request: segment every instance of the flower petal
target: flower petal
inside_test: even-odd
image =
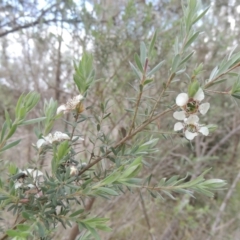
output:
[[[15,190],[16,189],[17,189],[22,186],[22,183],[21,183],[17,181],[14,183]]]
[[[199,112],[203,115],[205,115],[209,109],[210,107],[210,103],[204,103],[200,105],[199,108]]]
[[[184,120],[186,117],[185,111],[178,111],[180,112],[175,112],[173,113],[173,117],[178,120]]]
[[[70,169],[70,175],[72,176],[76,176],[78,174],[78,170],[75,166],[71,166]]]
[[[187,93],[181,93],[177,96],[176,100],[176,104],[181,107],[182,106],[186,105],[189,99],[189,98]]]
[[[34,169],[34,170],[31,174],[34,179],[36,179],[38,177],[43,176],[43,173],[41,171]]]
[[[204,136],[208,136],[209,134],[209,129],[206,127],[200,127],[199,132],[203,134]]]
[[[174,127],[174,131],[179,131],[183,129],[184,127],[183,123],[179,122],[178,122],[176,123],[175,123]]]
[[[194,138],[195,137],[199,134],[195,132],[194,133],[187,130],[185,132],[185,137],[189,140],[193,140]]]
[[[83,96],[79,94],[80,95],[75,96],[74,99],[76,99],[79,103],[83,98]]]
[[[26,175],[30,175],[28,174],[32,175],[30,174],[35,170],[30,168],[21,172],[25,174]]]
[[[70,137],[66,134],[59,131],[56,131],[53,136],[53,141],[59,141],[66,140],[70,140]]]
[[[42,137],[45,139],[47,145],[47,143],[48,143],[52,144],[53,140],[53,136],[50,132],[46,137]]]
[[[46,140],[42,139],[39,139],[36,144],[37,148],[39,149],[44,145],[46,144]]]
[[[199,119],[200,118],[196,115],[190,115],[185,121],[185,123],[189,125],[190,124],[196,125],[198,123]]]
[[[29,168],[29,169],[22,171],[22,173],[24,173],[26,175],[30,175],[35,179],[38,177],[43,175],[44,174],[40,171],[36,169]]]
[[[197,101],[202,101],[203,100],[205,96],[204,97],[204,93],[202,89],[203,88],[199,88],[195,95],[194,95],[193,99]]]
[[[58,107],[57,110],[57,115],[61,113],[66,111],[67,109],[65,105],[62,105]]]

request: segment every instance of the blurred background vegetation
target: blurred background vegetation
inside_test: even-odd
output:
[[[148,64],[152,66],[165,59],[166,63],[155,75],[155,88],[148,88],[148,96],[142,103],[142,111],[146,111],[149,102],[156,97],[169,73],[169,67],[173,57],[173,48],[175,37],[180,33],[180,19],[183,14],[180,0],[117,0],[62,1],[46,0],[42,1],[28,0],[15,1],[0,0],[0,124],[4,121],[4,109],[11,111],[21,93],[35,90],[41,94],[41,102],[31,117],[41,117],[44,99],[55,98],[60,104],[78,93],[72,79],[74,70],[73,61],[78,62],[83,52],[87,51],[93,53],[97,82],[88,93],[87,102],[88,109],[85,114],[100,115],[102,102],[109,100],[108,111],[112,113],[102,130],[114,141],[125,135],[132,116],[130,110],[134,105],[132,98],[136,93],[134,88],[138,86],[136,77],[130,68],[129,61],[134,62],[134,53],[138,52],[141,41],[148,43],[157,29],[158,34],[154,52],[154,61]],[[227,95],[209,93],[206,98],[211,104],[210,113],[204,118],[205,122],[217,124],[219,128],[209,137],[198,136],[190,146],[177,135],[171,134],[175,120],[169,114],[167,118],[158,120],[133,140],[140,142],[152,138],[159,138],[158,144],[154,147],[159,151],[144,156],[145,166],[143,176],[155,175],[155,179],[168,178],[175,174],[184,177],[188,172],[191,177],[201,173],[207,168],[212,168],[209,177],[226,179],[229,189],[216,193],[214,199],[197,196],[186,203],[186,197],[176,194],[176,200],[154,198],[145,191],[127,192],[116,198],[107,200],[97,199],[89,207],[92,214],[110,218],[111,233],[101,233],[102,239],[137,239],[141,240],[150,239],[174,240],[179,239],[193,239],[200,240],[209,238],[209,233],[214,233],[212,239],[240,239],[240,215],[239,210],[240,184],[239,165],[240,115],[238,103]],[[202,32],[197,40],[192,46],[195,52],[191,62],[187,67],[186,73],[191,76],[194,68],[202,62],[204,66],[200,81],[207,79],[215,66],[238,44],[240,35],[240,2],[235,0],[201,0],[202,9],[210,6],[208,13],[195,27]],[[8,151],[4,157],[8,162],[2,162],[1,172],[9,162],[16,163],[20,168],[35,161],[35,151],[32,145],[37,140],[34,127],[30,126],[17,131],[23,140],[15,152]],[[171,91],[165,96],[163,104],[159,108],[163,109],[174,102],[178,92],[186,92],[187,85],[186,76],[182,73],[178,78],[182,81],[171,85]],[[93,117],[92,124],[84,122],[79,130],[86,139],[95,137],[96,123]],[[64,230],[60,227],[53,239],[71,239],[73,229]],[[92,145],[91,141],[84,141],[84,148],[90,149],[79,156],[83,160],[91,153]],[[0,224],[2,230],[12,225],[12,219],[7,219],[7,214]],[[221,91],[229,91],[231,83],[227,82],[221,85]],[[59,122],[55,129],[64,131],[66,127]],[[101,168],[108,164],[104,159]],[[47,161],[40,163],[47,168]]]

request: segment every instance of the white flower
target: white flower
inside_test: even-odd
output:
[[[40,171],[36,169],[32,169],[30,168],[21,172],[25,174],[25,175],[29,175],[35,179],[41,176],[43,176],[43,173]]]
[[[186,138],[189,140],[193,140],[199,133],[201,133],[206,136],[209,134],[209,129],[205,126],[203,126],[198,123],[199,121],[199,120],[198,116],[194,115],[190,115],[189,118],[185,118],[184,121],[185,122],[179,122],[175,123],[174,127],[174,131],[178,131],[183,130],[184,133]]]
[[[45,145],[51,144],[55,142],[60,142],[66,140],[70,140],[70,137],[66,134],[59,131],[57,131],[53,134],[49,133],[49,134],[41,139],[38,140],[36,144],[37,148],[40,148]]]
[[[209,109],[210,108],[210,104],[209,103],[205,103],[201,104],[200,103],[204,98],[204,93],[202,89],[200,88],[199,88],[195,95],[191,98],[190,99],[187,93],[181,93],[177,96],[176,101],[177,106],[179,106],[183,111],[174,112],[173,117],[178,120],[183,120],[188,117],[192,114],[196,114],[199,112],[203,115],[205,115]]]
[[[78,109],[76,108],[80,108],[79,112],[83,111],[83,107],[81,104],[79,107],[79,104],[83,98],[83,96],[82,95],[78,95],[73,98],[67,101],[67,103],[62,105],[58,107],[57,112],[57,114],[59,114],[63,112],[65,114],[69,112]]]
[[[74,166],[72,166],[74,165],[70,166],[70,175],[73,176],[79,175],[78,174],[78,169]]]
[[[31,176],[36,184],[37,186],[39,183],[39,178],[44,175],[43,174],[42,172],[36,169],[33,169],[29,168],[29,169],[22,171],[23,170],[18,171],[20,172],[18,173],[23,175],[17,179],[14,185],[15,187],[15,189],[17,189],[21,187],[23,185],[25,177],[30,176]],[[31,184],[26,185],[30,188],[35,188],[35,185]]]

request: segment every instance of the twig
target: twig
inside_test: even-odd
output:
[[[70,235],[69,234],[69,239],[67,240],[75,240],[76,238],[80,233],[77,223],[72,229]],[[92,207],[94,203],[95,199],[96,198],[93,198],[89,199],[89,200],[85,207],[85,211],[89,211]]]
[[[221,141],[216,144],[213,148],[212,147],[210,151],[209,149],[209,152],[205,155],[206,157],[210,156],[223,144],[231,137],[235,134],[240,130],[240,125],[236,128],[235,128],[231,131],[224,137],[223,137]]]
[[[171,82],[175,75],[176,74],[171,74],[168,79],[166,83],[166,85],[162,90],[152,110],[150,116],[150,120],[153,116],[154,114],[154,110],[155,111],[157,106],[166,90]]]
[[[139,132],[142,130],[149,124],[158,118],[172,111],[172,109],[169,109],[164,111],[163,112],[158,114],[151,119],[149,119],[137,128],[133,131],[135,132],[131,133],[131,135],[128,135],[119,141],[113,148],[116,148],[124,143],[128,140],[132,138],[134,136]],[[93,162],[88,164],[84,169],[79,172],[79,176],[80,175],[96,164],[104,158],[106,158],[111,152],[109,149],[104,155],[99,157],[94,161]]]
[[[230,72],[236,68],[240,66],[240,63],[238,63],[232,67],[225,72],[221,74],[212,80],[207,83],[204,87],[205,88],[206,88],[212,85],[216,80]]]
[[[143,198],[141,193],[139,189],[138,192],[140,197],[140,201],[142,208],[145,219],[148,227],[149,233],[150,236],[152,240],[155,240],[155,238],[151,232],[151,227],[149,218],[147,212]]]
[[[128,135],[131,135],[131,133],[134,127],[136,118],[138,111],[142,95],[143,91],[143,86],[146,78],[146,74],[148,63],[148,59],[146,59],[145,62],[145,64],[142,77],[140,84],[140,90],[137,101],[135,109],[134,116],[132,120],[132,121],[129,131]]]
[[[230,92],[228,92],[218,91],[205,89],[206,92],[209,92],[222,94],[226,94],[230,95]]]
[[[76,126],[77,125],[73,126],[72,131],[70,138],[72,139],[76,128]],[[79,116],[79,113],[75,113],[77,114],[75,117],[75,124],[76,124]]]
[[[234,180],[231,186],[222,203],[219,209],[219,211],[212,226],[211,231],[211,236],[206,240],[210,240],[215,234],[217,230],[217,228],[221,220],[222,216],[224,212],[228,202],[232,195],[236,187],[236,186],[240,179],[240,171]]]

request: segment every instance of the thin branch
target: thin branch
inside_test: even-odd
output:
[[[240,125],[236,128],[235,128],[231,131],[224,137],[222,138],[220,142],[217,143],[214,147],[209,150],[209,151],[205,156],[207,157],[213,155],[218,148],[223,144],[231,137],[239,131],[240,131]]]
[[[143,73],[142,78],[140,84],[140,90],[137,101],[134,114],[128,135],[128,136],[132,134],[131,133],[134,127],[136,118],[138,111],[141,99],[143,92],[143,88],[146,77],[146,73],[148,64],[148,59],[146,59]]]
[[[157,106],[166,90],[171,82],[175,75],[176,74],[171,74],[168,79],[166,83],[166,85],[162,90],[152,110],[150,116],[150,118],[152,118],[154,114],[155,109],[156,111]]]
[[[207,83],[204,87],[205,88],[209,87],[210,86],[217,80],[223,76],[230,72],[236,68],[240,66],[240,63],[238,63],[232,67],[225,72],[221,74],[212,80]]]
[[[47,20],[44,20],[41,18],[29,23],[28,23],[24,25],[20,25],[16,27],[1,33],[0,34],[0,38],[5,36],[11,33],[19,31],[23,29],[29,28],[35,26],[39,24],[47,24],[53,22],[58,22],[75,23],[79,23],[83,21],[76,19],[59,19],[55,18]]]
[[[59,91],[61,82],[61,60],[62,56],[61,55],[62,39],[62,29],[63,31],[62,27],[63,27],[61,23],[61,38],[58,39],[58,43],[57,58],[56,76],[55,85],[55,98],[58,102],[59,101],[60,93]]]
[[[207,239],[209,240],[214,236],[217,230],[217,228],[221,220],[222,216],[229,201],[231,197],[232,196],[237,184],[240,180],[240,171],[234,180],[231,186],[222,203],[220,207],[217,215],[211,229],[211,236]]]
[[[69,239],[67,240],[75,240],[76,238],[80,233],[78,225],[76,224],[72,229],[70,235],[69,234]],[[95,198],[90,198],[88,202],[85,207],[85,211],[87,211],[91,210],[92,207],[95,201]]]
[[[20,30],[23,29],[31,27],[41,23],[48,23],[48,22],[53,20],[54,19],[50,20],[44,20],[42,19],[45,14],[50,10],[59,4],[60,3],[56,3],[52,5],[46,9],[41,11],[41,13],[38,18],[34,21],[26,24],[24,25],[20,25],[16,27],[6,31],[2,33],[0,33],[0,37],[2,37],[8,35],[10,33],[12,33]]]
[[[148,227],[149,233],[150,236],[152,240],[155,240],[155,238],[151,232],[151,227],[149,218],[147,212],[145,205],[144,200],[140,191],[139,189],[138,192],[140,197],[140,201],[142,208],[145,219]]]
[[[116,148],[124,143],[129,140],[139,132],[142,130],[149,124],[158,118],[172,111],[172,109],[168,109],[158,114],[151,119],[149,119],[137,128],[135,130],[131,135],[128,135],[118,142],[113,148]],[[104,155],[99,157],[94,161],[93,162],[88,164],[84,169],[79,172],[79,176],[80,175],[99,162],[104,158],[106,158],[111,152],[109,149]],[[174,107],[173,108],[174,110]]]

